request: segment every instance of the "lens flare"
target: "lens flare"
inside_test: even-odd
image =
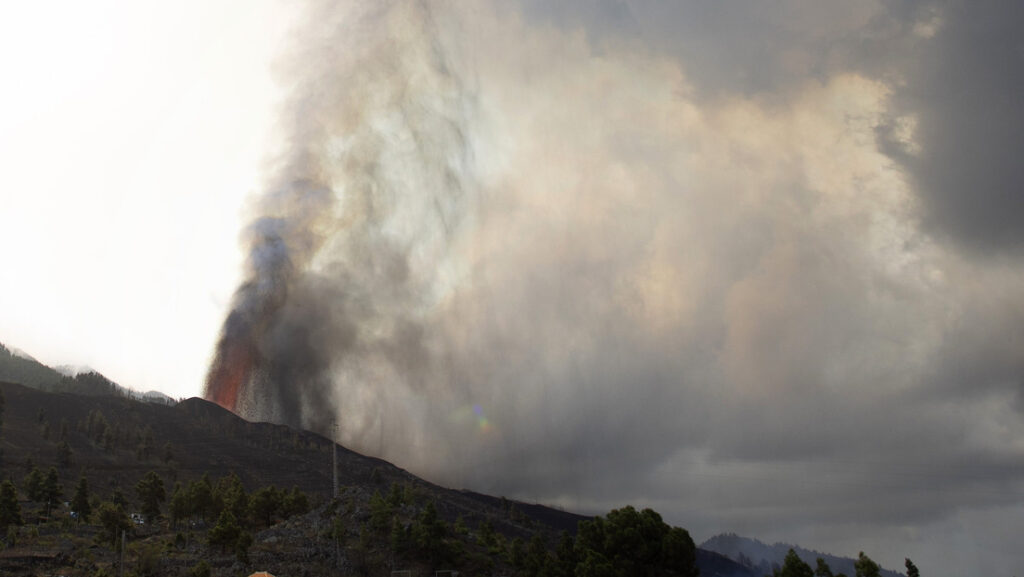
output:
[[[476,418],[478,427],[481,432],[486,434],[493,430],[493,425],[484,414],[482,408],[479,404],[475,404],[472,408],[474,414]]]

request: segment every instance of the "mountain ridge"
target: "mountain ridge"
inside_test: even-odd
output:
[[[87,395],[118,395],[132,397],[143,401],[168,403],[174,401],[171,397],[159,391],[140,392],[115,382],[96,370],[85,365],[62,365],[51,367],[42,363],[21,349],[0,343],[0,380],[19,384],[41,390],[55,392],[69,392]]]
[[[816,559],[821,558],[828,564],[834,574],[843,573],[848,576],[855,575],[855,559],[817,551],[791,544],[779,542],[769,545],[757,539],[738,535],[734,533],[720,533],[700,543],[699,548],[715,552],[754,570],[759,575],[771,575],[774,568],[782,566],[785,556],[791,548],[802,560],[813,568],[816,566]],[[904,577],[901,573],[883,568],[880,568],[881,577]]]

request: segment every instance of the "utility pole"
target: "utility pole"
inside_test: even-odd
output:
[[[333,496],[336,501],[339,495],[337,457],[337,419],[335,418],[332,425],[332,439],[333,473]],[[339,527],[338,518],[334,518],[331,525],[335,543],[334,559],[336,566],[340,568],[341,564]]]
[[[335,418],[332,428],[332,443],[333,465],[333,496],[336,500],[338,497],[338,479],[337,456],[337,421]]]

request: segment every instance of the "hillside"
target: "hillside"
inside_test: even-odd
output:
[[[766,544],[758,540],[729,533],[714,536],[699,545],[701,549],[718,553],[754,570],[757,575],[771,575],[773,568],[781,566],[788,551],[792,548],[803,561],[809,564],[812,568],[816,566],[816,559],[820,557],[828,564],[834,574],[842,573],[848,576],[855,575],[854,563],[855,559],[823,553],[784,543]],[[900,573],[882,568],[881,573],[882,577],[902,577]]]
[[[247,488],[271,485],[288,488],[295,487],[323,501],[333,492],[331,441],[316,434],[267,423],[250,423],[206,400],[192,398],[172,406],[160,403],[147,403],[116,396],[90,396],[67,393],[49,393],[9,383],[0,383],[6,402],[5,420],[0,448],[3,452],[3,471],[9,475],[25,469],[27,460],[40,467],[57,466],[64,486],[72,486],[82,471],[98,491],[121,489],[127,493],[139,477],[153,469],[170,482],[195,480],[207,473],[213,478],[235,473]],[[441,513],[454,519],[457,515],[499,508],[464,493],[432,485],[387,462],[350,451],[338,445],[339,485],[388,487],[393,483],[408,483],[445,498]],[[538,506],[538,514],[558,525],[573,524],[584,517]],[[72,450],[70,465],[58,467],[58,448],[63,436]]]
[[[164,480],[168,495],[177,482],[186,486],[206,476],[215,480],[235,475],[248,493],[267,486],[298,490],[310,496],[315,512],[268,529],[263,538],[280,545],[290,536],[301,541],[331,525],[337,502],[332,502],[332,442],[319,435],[274,424],[248,422],[217,405],[195,397],[175,404],[164,395],[135,395],[95,372],[70,377],[0,345],[0,389],[6,400],[0,450],[0,473],[20,486],[34,466],[42,470],[55,467],[67,498],[80,477],[85,476],[97,502],[119,496],[128,499],[127,507],[136,509],[134,485],[151,470]],[[349,532],[361,537],[375,495],[387,495],[399,488],[402,494],[415,495],[416,505],[391,514],[409,528],[425,502],[431,502],[444,523],[461,522],[472,536],[486,523],[510,548],[515,541],[525,543],[537,535],[553,549],[562,530],[575,534],[578,523],[590,518],[557,509],[464,490],[454,490],[431,484],[387,462],[337,447],[338,480],[347,509],[353,512]],[[757,577],[771,573],[772,564],[781,563],[789,545],[770,546],[734,535],[721,535],[707,541],[696,554],[703,577]],[[851,560],[795,548],[812,565],[816,556],[823,556],[836,571],[853,575]],[[504,561],[492,559],[497,547],[475,553],[479,567],[500,567]],[[275,546],[266,563],[289,558],[287,547]],[[10,550],[0,553],[0,570],[18,567],[4,562],[21,554]],[[74,550],[61,549],[64,558],[74,557]],[[184,557],[179,569],[197,560]],[[230,554],[221,565],[233,566]],[[15,384],[4,379],[17,380],[29,385]]]
[[[0,344],[0,381],[19,383],[34,388],[45,390],[55,390],[66,377],[58,371],[43,364],[25,354]]]
[[[424,571],[454,559],[468,572],[522,575],[528,554],[557,550],[562,531],[573,532],[584,516],[538,505],[436,486],[382,460],[337,447],[340,499],[332,500],[332,442],[318,435],[275,424],[248,422],[214,404],[195,397],[173,405],[145,402],[120,396],[47,392],[11,383],[0,383],[5,402],[0,450],[0,474],[18,485],[26,523],[0,554],[0,574],[27,575],[42,567],[68,575],[93,575],[94,571],[114,568],[115,556],[97,526],[72,524],[67,504],[47,517],[39,504],[25,500],[26,477],[34,467],[44,471],[53,466],[67,500],[80,477],[86,478],[95,503],[124,499],[128,513],[141,510],[135,486],[150,471],[162,479],[167,492],[163,518],[155,525],[136,526],[128,550],[140,564],[148,551],[164,551],[160,574],[184,575],[201,560],[209,560],[216,575],[234,575],[246,568],[230,549],[222,551],[206,545],[214,519],[193,518],[187,529],[172,527],[169,510],[172,487],[179,482],[185,488],[207,476],[217,488],[235,476],[248,496],[268,486],[305,493],[313,510],[297,517],[280,516],[266,525],[253,525],[254,540],[249,557],[251,565],[279,574],[327,575],[342,567],[344,574],[384,574],[404,563]],[[449,556],[436,558],[396,553],[418,528],[429,510],[436,512]],[[697,556],[704,577],[754,577],[744,568],[717,554],[700,551]],[[296,574],[296,562],[305,568]]]

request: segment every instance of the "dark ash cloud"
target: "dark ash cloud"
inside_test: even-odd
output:
[[[1024,24],[1024,6],[990,3],[953,2],[937,4],[935,35],[918,40],[911,53],[912,59],[903,71],[906,83],[897,88],[894,98],[900,111],[916,122],[915,139],[918,146],[911,150],[890,142],[897,152],[893,156],[907,168],[924,203],[926,221],[933,232],[947,236],[978,253],[1009,250],[1019,252],[1024,242],[1024,165],[1019,160],[1019,151],[1024,149],[1024,110],[1019,97],[1024,87],[1024,42],[1018,32]]]

